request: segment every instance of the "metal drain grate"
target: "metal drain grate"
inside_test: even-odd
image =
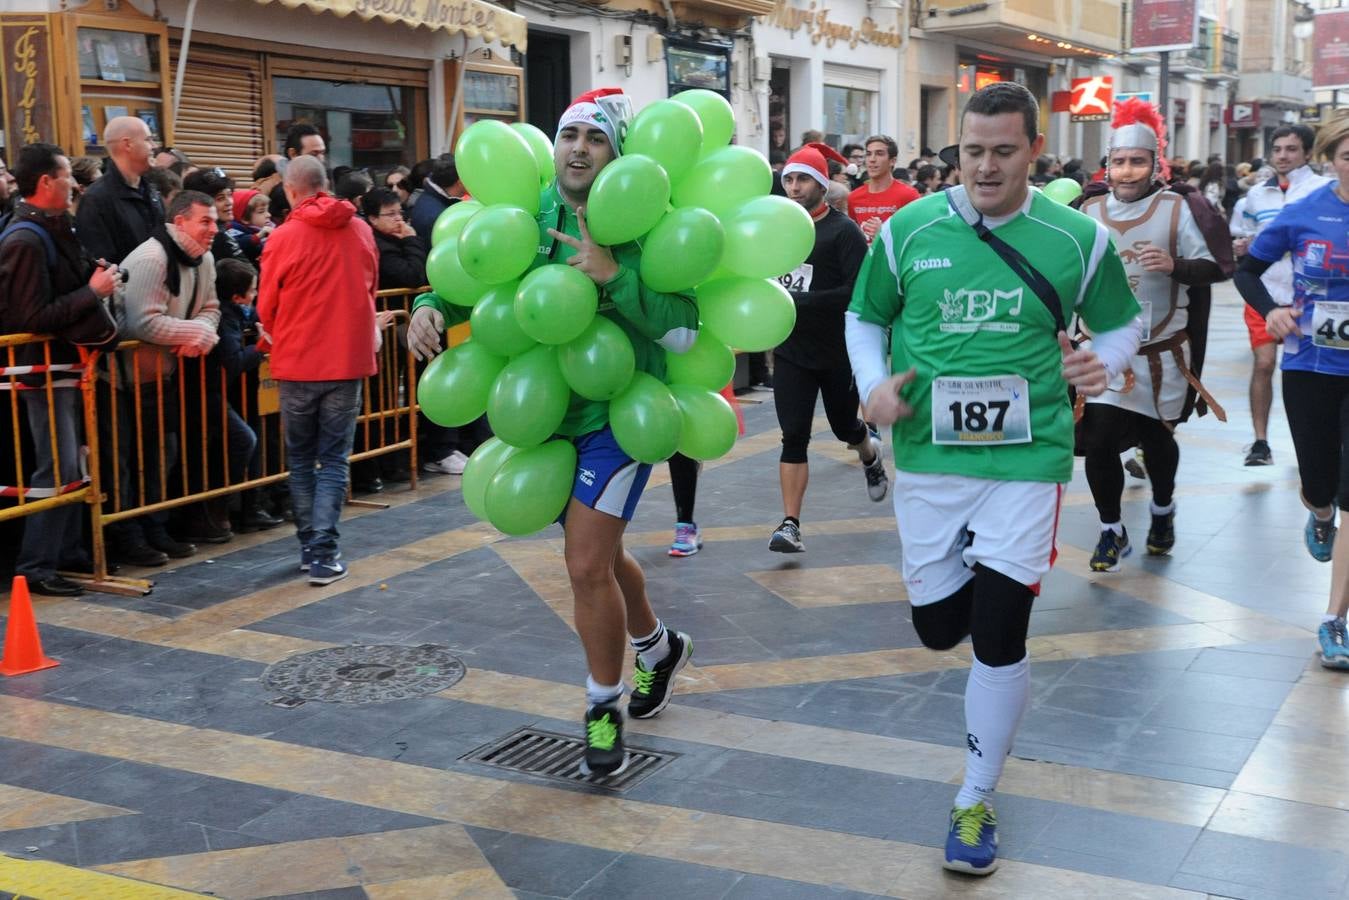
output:
[[[659,752],[627,746],[628,766],[618,776],[606,778],[590,777],[581,774],[578,766],[584,750],[584,742],[576,737],[525,727],[467,754],[461,759],[563,782],[586,785],[623,793],[638,784],[678,757],[677,753]]]

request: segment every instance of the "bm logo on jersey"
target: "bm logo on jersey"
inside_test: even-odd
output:
[[[942,316],[941,331],[955,333],[971,333],[981,331],[1011,333],[1019,332],[1021,326],[1019,322],[995,321],[1001,316],[1018,317],[1021,311],[1023,298],[1023,287],[1008,291],[996,290],[992,291],[961,289],[953,293],[948,289],[944,290],[942,299],[938,301]]]

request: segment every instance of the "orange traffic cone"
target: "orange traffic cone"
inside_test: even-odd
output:
[[[13,581],[3,657],[0,657],[0,675],[15,676],[57,666],[59,661],[48,658],[43,654],[37,625],[32,608],[27,581],[24,576],[16,576]]]

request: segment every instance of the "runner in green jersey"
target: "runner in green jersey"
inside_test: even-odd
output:
[[[944,866],[982,876],[996,869],[997,836],[991,800],[1031,688],[1025,642],[1032,602],[1052,561],[1062,483],[1072,476],[1073,422],[1068,385],[1089,396],[1104,392],[1109,376],[1127,366],[1139,343],[1138,308],[1104,226],[1027,188],[1028,167],[1042,150],[1036,99],[1021,85],[1001,82],[974,93],[963,113],[960,152],[961,185],[906,206],[884,225],[862,266],[846,321],[850,360],[869,421],[894,425],[895,506],[913,626],[926,646],[945,650],[972,636],[974,658],[965,698],[967,749],[965,780],[952,811]],[[1064,331],[1072,315],[1080,314],[1097,336],[1091,350],[1073,350]],[[887,327],[891,332],[892,374],[885,361]]]
[[[676,676],[692,656],[692,641],[687,634],[666,628],[649,605],[642,568],[624,546],[622,536],[648,480],[652,465],[631,460],[618,444],[609,425],[609,404],[574,395],[558,433],[577,445],[578,459],[572,496],[564,512],[564,558],[574,597],[575,625],[587,657],[586,747],[580,765],[582,773],[599,777],[618,775],[628,764],[623,742],[622,677],[625,633],[637,655],[627,716],[650,719],[667,708]],[[577,97],[560,118],[554,151],[556,181],[543,192],[539,216],[540,252],[535,264],[567,263],[590,278],[599,287],[599,314],[615,322],[630,338],[638,370],[664,379],[666,351],[685,353],[697,337],[697,303],[687,294],[653,292],[639,280],[641,247],[635,241],[611,248],[597,244],[587,229],[584,208],[599,172],[619,155],[631,106],[619,88],[600,88]],[[449,305],[429,296],[418,302],[409,327],[409,343],[436,352]]]

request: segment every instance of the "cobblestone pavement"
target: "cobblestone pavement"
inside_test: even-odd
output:
[[[667,558],[674,515],[666,471],[658,469],[629,534],[660,616],[694,636],[697,651],[672,704],[657,720],[629,724],[629,743],[668,760],[623,793],[486,766],[465,756],[524,727],[577,736],[584,674],[556,532],[511,540],[474,521],[460,500],[457,478],[428,478],[419,491],[387,491],[388,510],[353,510],[342,531],[350,579],[317,589],[297,577],[295,538],[283,529],[248,537],[156,574],[154,594],[140,600],[100,596],[36,602],[46,648],[61,667],[0,682],[0,854],[0,891],[35,896],[178,896],[350,898],[555,897],[817,898],[977,896],[1349,898],[1349,769],[1339,742],[1349,737],[1349,677],[1319,668],[1311,653],[1330,574],[1303,551],[1292,446],[1278,406],[1273,427],[1274,467],[1246,468],[1248,351],[1235,293],[1226,285],[1215,313],[1207,382],[1229,411],[1226,425],[1210,416],[1183,426],[1176,551],[1168,558],[1129,558],[1120,574],[1094,575],[1086,567],[1098,524],[1080,469],[1064,500],[1059,560],[1032,615],[1033,697],[999,793],[1003,868],[982,882],[942,873],[940,848],[963,754],[962,700],[969,645],[941,654],[921,648],[909,621],[890,505],[868,503],[861,468],[818,420],[803,525],[807,554],[785,558],[766,549],[779,515],[776,426],[770,393],[746,404],[749,435],[702,474],[697,515],[708,545],[692,559]],[[353,644],[432,648],[413,661],[338,662],[265,681],[267,666],[295,655]],[[428,682],[432,694],[364,703],[292,700],[288,678],[333,677],[396,696],[403,676]],[[1146,488],[1130,479],[1124,520],[1141,536],[1148,517]],[[32,889],[40,877],[73,893]]]

